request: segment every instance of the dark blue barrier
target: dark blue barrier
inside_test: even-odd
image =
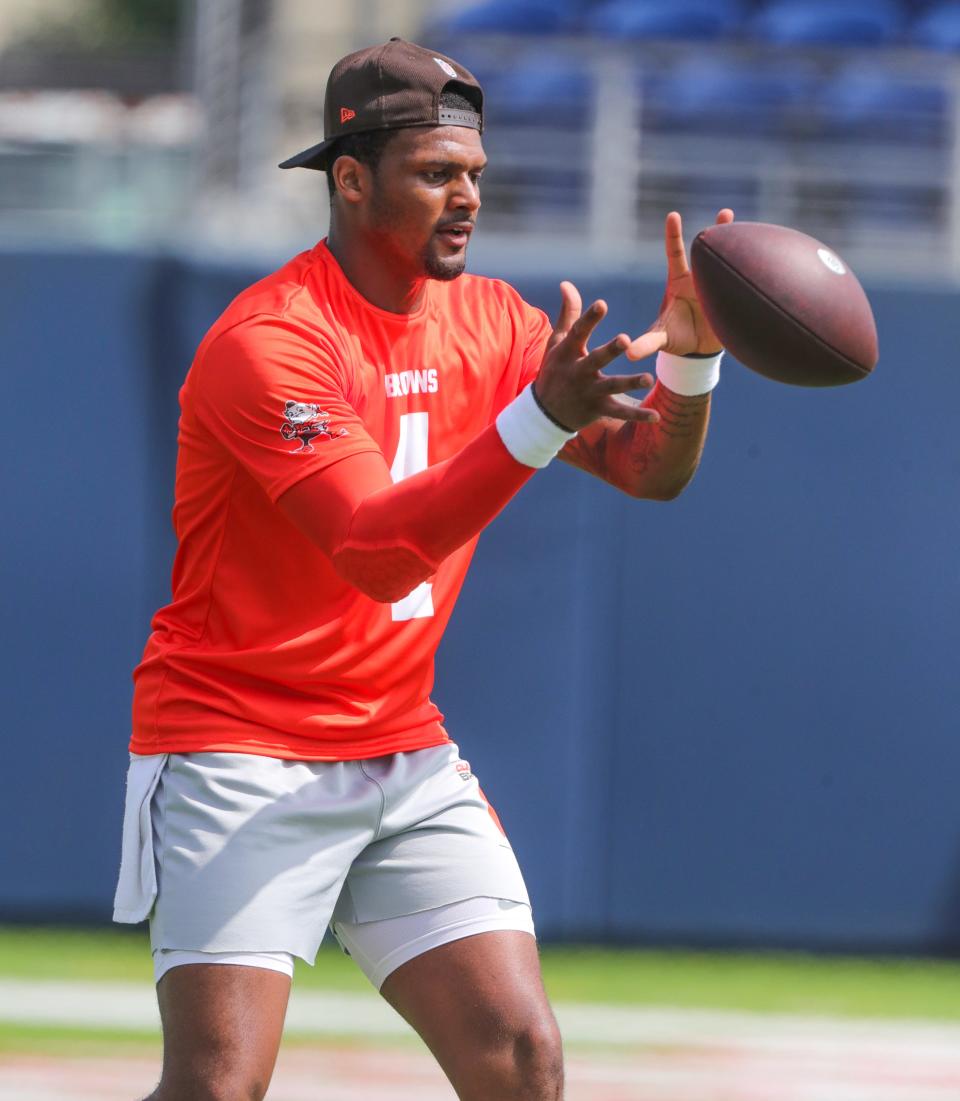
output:
[[[464,741],[514,832],[545,927],[550,933],[689,943],[751,943],[946,951],[960,943],[960,812],[954,795],[958,750],[958,579],[960,446],[952,418],[960,383],[953,365],[955,294],[876,290],[874,294],[884,360],[873,379],[833,392],[783,388],[727,362],[702,468],[684,496],[668,504],[632,502],[572,471],[551,468],[523,492],[484,543],[441,654],[436,696]],[[583,287],[585,299],[604,292],[615,329],[654,315],[660,287],[600,284]],[[522,286],[529,299],[554,308],[553,286]]]
[[[101,915],[104,911],[116,850],[116,816],[125,770],[121,742],[130,700],[129,660],[142,645],[151,562],[146,527],[154,481],[169,472],[151,468],[155,427],[144,341],[154,307],[154,267],[133,257],[77,255],[0,256],[0,330],[3,334],[6,417],[2,439],[4,476],[2,481],[4,610],[2,681],[5,725],[3,798],[0,802],[0,914]]]
[[[559,464],[535,478],[486,535],[440,654],[435,699],[506,823],[527,874],[542,931],[550,937],[948,952],[960,946],[960,813],[952,791],[960,757],[957,737],[958,443],[951,419],[960,385],[953,363],[953,293],[875,289],[883,359],[874,378],[843,390],[811,392],[780,387],[727,362],[703,466],[686,494],[672,503],[635,502]],[[168,593],[176,391],[201,333],[235,292],[258,273],[157,258],[0,255],[0,315],[12,366],[3,502],[10,533],[4,543],[8,635],[2,677],[9,721],[6,788],[0,816],[5,875],[0,882],[0,918],[106,916],[118,853],[131,669],[142,647],[150,612]],[[608,297],[614,329],[638,330],[654,315],[661,288],[657,280],[589,280],[580,289]],[[558,302],[555,282],[517,280],[521,291],[552,312]]]

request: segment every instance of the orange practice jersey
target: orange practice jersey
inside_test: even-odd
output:
[[[304,760],[355,759],[432,746],[446,740],[441,714],[431,700],[435,652],[463,581],[476,542],[475,538],[445,559],[433,577],[394,605],[375,602],[337,575],[328,557],[277,508],[277,499],[298,481],[358,452],[381,451],[396,481],[452,456],[477,436],[537,373],[551,329],[548,319],[503,282],[466,275],[450,282],[428,281],[421,306],[408,316],[389,313],[370,304],[349,283],[323,241],[240,295],[206,334],[182,389],[174,519],[179,545],[173,573],[173,601],[157,614],[135,682],[132,752],[238,751]]]

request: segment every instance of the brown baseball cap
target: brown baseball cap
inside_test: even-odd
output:
[[[324,110],[324,141],[282,162],[280,168],[328,169],[331,149],[339,138],[353,133],[418,126],[459,125],[483,131],[483,94],[479,82],[468,70],[448,57],[399,38],[392,38],[385,44],[367,48],[346,56],[335,65],[328,78]],[[456,110],[440,106],[440,95],[446,90],[458,92],[477,106],[476,111]]]

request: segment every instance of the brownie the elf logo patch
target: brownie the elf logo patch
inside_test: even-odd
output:
[[[311,441],[317,438],[332,439],[347,435],[345,428],[331,429],[329,423],[329,414],[314,403],[295,402],[291,400],[286,402],[283,413],[284,421],[280,429],[281,436],[288,441],[298,440],[301,445],[290,453],[314,452]]]

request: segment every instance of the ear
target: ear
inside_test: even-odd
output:
[[[350,203],[358,203],[369,193],[371,182],[371,175],[368,168],[356,159],[346,155],[341,155],[335,162],[332,168],[333,177],[338,194],[346,201]]]

